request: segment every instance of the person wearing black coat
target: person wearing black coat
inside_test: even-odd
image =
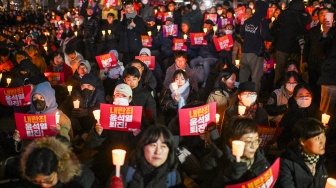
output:
[[[325,187],[328,176],[327,170],[325,164],[326,160],[324,156],[326,139],[325,132],[325,128],[321,122],[315,119],[311,118],[304,118],[295,124],[293,131],[294,136],[294,140],[288,148],[281,154],[280,161],[280,169],[279,176],[275,188],[320,188]]]
[[[146,35],[146,29],[145,24],[143,20],[140,16],[138,16],[132,1],[127,1],[124,5],[126,10],[126,14],[121,14],[121,18],[116,30],[120,40],[119,39],[118,51],[124,53],[123,58],[124,56],[123,61],[124,65],[128,64],[131,60],[133,60],[136,55],[138,55],[142,47],[141,35]]]
[[[113,13],[108,13],[107,15],[107,19],[106,23],[102,26],[101,31],[101,43],[100,48],[98,52],[98,54],[103,54],[107,53],[111,50],[116,50],[119,42],[119,40],[116,34],[116,32],[118,21],[113,19],[115,18],[115,15]]]
[[[95,54],[96,48],[96,39],[98,32],[98,18],[95,16],[93,14],[94,11],[92,6],[88,6],[87,9],[87,17],[85,17],[85,18],[82,25],[81,24],[81,28],[83,31],[85,46],[86,53],[85,54],[85,58],[89,60],[90,61],[94,61],[94,60],[96,53]]]

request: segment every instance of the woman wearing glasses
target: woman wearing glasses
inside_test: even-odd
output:
[[[205,182],[205,184],[210,185],[212,184],[212,188],[222,187],[247,181],[252,179],[258,176],[268,169],[270,165],[259,146],[261,141],[258,134],[258,127],[256,123],[250,118],[238,116],[232,118],[224,128],[222,139],[224,143],[222,148],[218,149],[213,143],[211,147],[213,150],[206,159],[204,165],[208,171],[207,175],[209,182]],[[243,155],[240,162],[236,162],[236,158],[232,154],[232,149],[231,144],[233,140],[239,140],[245,142],[245,146],[244,150]],[[216,177],[214,179],[210,177]]]
[[[238,100],[235,104],[231,106],[226,109],[224,119],[224,124],[222,125],[226,125],[229,120],[234,116],[240,115],[239,114],[239,106],[245,106],[246,110],[241,112],[242,116],[251,118],[252,119],[259,125],[264,125],[268,126],[269,125],[268,116],[267,112],[260,106],[257,100],[258,95],[257,92],[257,87],[255,83],[250,81],[246,81],[246,82],[241,83],[238,88],[237,94],[238,96]]]

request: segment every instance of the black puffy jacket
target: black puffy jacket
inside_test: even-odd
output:
[[[87,39],[95,39],[97,35],[98,31],[98,18],[92,15],[90,19],[88,19],[88,17],[85,18],[83,24],[81,25],[84,32],[84,38]]]

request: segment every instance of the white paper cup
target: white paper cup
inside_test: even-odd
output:
[[[245,113],[246,107],[241,105],[239,105],[238,108],[238,113],[239,115],[243,115]]]
[[[325,14],[325,18],[328,22],[329,20],[329,25],[327,25],[331,27],[332,25],[334,14],[335,13],[327,13]]]
[[[245,142],[237,140],[233,140],[235,141],[232,141],[232,155],[236,156],[237,162],[240,162],[240,157],[243,155],[245,146]]]
[[[113,163],[116,167],[116,176],[119,177],[120,177],[120,168],[124,163],[126,152],[125,150],[119,149],[115,149],[113,150],[112,151],[112,161]]]
[[[325,188],[336,188],[336,179],[330,178],[328,178],[327,181]]]

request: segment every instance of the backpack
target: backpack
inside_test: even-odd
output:
[[[176,175],[176,171],[175,169],[170,172],[169,173],[167,176],[167,187],[171,187],[176,185],[176,179],[177,173]],[[126,183],[129,183],[131,181],[136,170],[134,167],[129,166],[129,167],[126,174]]]

